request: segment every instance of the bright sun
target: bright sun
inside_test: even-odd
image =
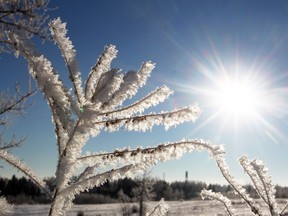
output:
[[[199,72],[199,77],[197,77],[196,82],[191,85],[183,86],[184,90],[197,96],[197,100],[204,112],[202,121],[193,132],[200,130],[209,124],[215,126],[220,133],[224,131],[235,135],[235,140],[242,131],[264,132],[272,142],[277,143],[277,138],[282,138],[282,135],[276,127],[272,123],[276,117],[286,115],[287,103],[282,95],[287,95],[287,88],[274,87],[276,78],[266,71],[271,68],[264,67],[256,61],[248,64],[238,58],[233,61],[223,61],[215,51],[213,57],[203,60],[194,59],[193,63]]]
[[[209,122],[216,118],[221,119],[219,127],[231,127],[233,124],[237,128],[241,125],[256,125],[261,121],[263,121],[262,114],[264,114],[269,106],[267,95],[267,82],[263,76],[260,76],[259,71],[250,69],[246,69],[236,64],[229,67],[223,67],[219,70],[213,73],[209,70],[204,70],[206,81],[204,85],[200,87],[196,87],[195,90],[202,95],[205,100],[202,101],[209,110],[213,110],[213,114],[205,122]]]
[[[256,88],[255,83],[250,80],[246,78],[236,77],[234,78],[226,77],[222,80],[219,80],[217,84],[218,88],[214,89],[213,96],[214,94],[214,102],[221,111],[222,112],[229,117],[237,118],[242,117],[249,118],[257,113],[262,99],[260,90]]]

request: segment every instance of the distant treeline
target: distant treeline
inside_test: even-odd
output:
[[[211,184],[207,184],[203,182],[190,181],[186,182],[174,181],[176,182],[169,183],[165,181],[150,178],[142,179],[136,179],[126,178],[115,181],[109,181],[99,187],[90,190],[89,192],[83,193],[77,196],[74,202],[77,204],[90,204],[101,203],[124,202],[130,202],[137,201],[137,188],[145,186],[145,191],[149,191],[149,199],[157,201],[163,198],[166,200],[188,200],[198,198],[200,198],[199,194],[203,188],[210,189],[216,192],[220,192],[225,195],[233,197],[233,195],[231,187],[227,185]],[[24,177],[18,178],[13,175],[11,179],[9,179],[0,177],[0,196],[5,196],[9,202],[17,204],[28,203],[32,204],[35,203],[40,203],[44,204],[50,202],[45,195],[41,193],[40,189],[37,187],[29,180]],[[288,198],[288,187],[284,187],[276,186],[276,198]],[[253,198],[258,196],[251,185],[244,186]],[[49,188],[53,190],[54,184],[54,178],[46,178],[45,181]],[[144,180],[146,184],[142,184]]]

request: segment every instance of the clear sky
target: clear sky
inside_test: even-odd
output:
[[[157,110],[169,110],[181,107],[197,102],[203,111],[201,116],[196,123],[185,123],[166,132],[162,126],[156,127],[150,132],[142,133],[121,131],[116,133],[103,133],[89,142],[84,150],[95,151],[104,150],[108,151],[126,146],[152,146],[168,141],[197,138],[208,139],[215,144],[224,144],[227,152],[227,161],[234,176],[243,183],[249,183],[237,159],[245,153],[250,159],[257,158],[263,160],[268,167],[273,181],[278,184],[287,186],[288,144],[288,120],[288,87],[288,1],[220,1],[184,1],[161,0],[157,1],[124,0],[74,1],[50,1],[50,8],[59,7],[55,10],[48,11],[50,18],[60,17],[68,26],[68,34],[74,44],[80,69],[84,80],[103,49],[104,45],[113,44],[117,46],[119,53],[112,66],[123,70],[138,69],[143,61],[151,60],[157,64],[146,87],[138,93],[142,96],[157,87],[166,84],[176,92],[168,101],[158,106]],[[54,175],[57,160],[56,142],[49,109],[40,92],[32,98],[33,105],[27,110],[25,115],[20,117],[9,116],[11,120],[6,135],[8,140],[14,133],[20,137],[28,136],[22,147],[13,151],[40,175],[45,177]],[[169,181],[184,180],[186,170],[189,174],[189,180],[203,181],[217,183],[225,183],[213,160],[209,158],[207,153],[194,152],[186,155],[180,159],[159,164],[152,168],[152,175]],[[17,60],[11,55],[1,54],[0,62],[1,76],[0,82],[1,90],[12,89],[16,80],[20,81],[24,90],[28,79],[27,64],[21,58]],[[60,52],[53,43],[39,44],[38,49],[48,57],[62,77],[68,77]],[[1,176],[9,177],[18,172],[6,165],[0,171]]]

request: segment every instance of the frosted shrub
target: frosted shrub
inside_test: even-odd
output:
[[[20,170],[42,189],[51,200],[49,215],[64,215],[71,206],[73,200],[77,194],[103,184],[108,180],[114,180],[135,175],[160,162],[181,157],[184,153],[194,151],[207,151],[211,157],[215,159],[216,163],[223,175],[234,190],[250,206],[253,213],[261,215],[260,210],[241,185],[237,183],[229,172],[224,157],[225,151],[223,145],[213,145],[209,141],[197,140],[183,140],[176,142],[160,144],[154,147],[131,149],[129,147],[111,152],[99,152],[82,154],[82,150],[89,138],[97,136],[103,131],[115,132],[122,128],[128,131],[145,131],[150,130],[156,125],[163,125],[167,129],[187,121],[195,121],[199,116],[201,112],[197,104],[171,111],[156,113],[144,113],[145,110],[166,100],[173,92],[166,86],[159,87],[141,99],[129,105],[123,105],[125,100],[133,97],[146,82],[155,66],[155,64],[149,61],[142,64],[138,71],[131,71],[124,73],[117,69],[110,68],[111,62],[117,55],[116,47],[112,45],[106,46],[103,52],[91,70],[84,84],[75,58],[76,54],[71,41],[67,36],[66,24],[58,18],[51,22],[50,29],[54,42],[58,45],[66,64],[71,82],[71,86],[65,86],[57,72],[50,61],[36,51],[32,42],[21,35],[21,32],[10,32],[9,39],[17,53],[22,54],[28,62],[30,73],[37,83],[39,88],[44,95],[50,109],[57,139],[58,155],[58,163],[56,169],[56,186],[54,191],[50,191],[43,180],[36,175],[32,170],[5,149],[0,149],[0,158],[6,161]],[[277,209],[274,197],[275,190],[264,166],[260,161],[250,161],[244,156],[240,161],[245,170],[251,178],[260,196],[268,205],[271,215],[281,215]],[[234,214],[231,203],[226,197],[204,189],[201,196],[216,199],[222,202],[230,215]],[[149,215],[166,215],[169,209],[167,204],[162,200]]]
[[[288,215],[285,211],[288,205],[288,202],[281,211],[278,209],[275,198],[275,194],[276,192],[275,187],[272,182],[271,177],[268,173],[268,170],[264,164],[261,160],[249,160],[246,156],[242,156],[239,161],[245,172],[248,175],[252,182],[252,185],[258,193],[259,197],[263,200],[267,207],[271,216],[281,216]],[[239,184],[230,173],[229,169],[226,163],[224,158],[224,154],[220,154],[214,156],[216,163],[222,174],[229,184],[233,189],[235,194],[239,195],[244,202],[246,203],[253,213],[254,215],[258,215],[260,216],[264,215],[264,209],[260,209],[260,206],[256,204],[255,200],[252,199],[246,192],[242,185]],[[220,201],[224,205],[228,215],[232,216],[237,214],[232,205],[230,200],[224,196],[220,193],[216,193],[210,190],[203,189],[201,192],[202,199],[206,198]]]
[[[82,149],[90,137],[94,137],[104,130],[113,132],[123,128],[129,131],[145,131],[150,130],[156,125],[162,125],[167,129],[187,121],[195,121],[199,116],[201,112],[197,104],[167,112],[143,114],[146,109],[155,106],[169,97],[173,92],[166,86],[159,87],[143,98],[127,106],[123,106],[124,101],[134,96],[141,87],[143,87],[155,66],[151,61],[144,62],[138,71],[130,71],[124,74],[117,69],[110,68],[111,63],[117,54],[116,47],[112,45],[106,46],[103,52],[91,70],[84,85],[78,67],[72,43],[66,35],[66,25],[59,18],[51,22],[50,29],[53,39],[60,49],[68,70],[71,84],[69,88],[65,86],[49,60],[35,50],[31,40],[25,39],[18,32],[14,32],[9,35],[11,41],[15,46],[15,50],[23,55],[29,64],[29,71],[43,93],[51,110],[53,122],[57,139],[58,155],[58,162],[56,172],[56,188],[54,192],[49,191],[44,182],[23,163],[4,149],[0,151],[0,157],[23,172],[51,198],[52,202],[49,215],[63,215],[69,209],[76,194],[102,184],[108,180],[114,180],[137,174],[158,162],[180,157],[185,151],[202,150],[214,151],[215,147],[208,142],[197,140],[183,140],[178,142],[161,144],[155,147],[133,149],[127,148],[110,152],[98,152],[82,155]],[[74,175],[78,175],[76,179],[71,180]],[[104,171],[99,173],[99,168]]]

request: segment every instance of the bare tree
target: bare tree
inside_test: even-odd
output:
[[[156,195],[153,192],[153,184],[156,181],[151,178],[151,171],[145,170],[140,178],[137,180],[138,186],[134,188],[133,189],[132,191],[136,201],[139,203],[139,215],[141,216],[146,215],[146,211],[147,211],[145,203],[146,202],[153,199],[152,198]]]
[[[46,22],[48,17],[45,13],[47,9],[48,0],[0,0],[0,53],[4,51],[11,51],[11,50],[17,54],[17,50],[14,50],[15,46],[11,40],[9,39],[13,34],[17,34],[18,37],[25,39],[30,38],[35,35],[42,38],[46,38],[46,28],[43,27]],[[0,92],[0,126],[5,126],[7,123],[7,114],[11,113],[18,114],[23,114],[26,108],[25,102],[27,98],[31,96],[36,90],[31,91],[29,81],[27,93],[23,93],[20,91],[20,87],[19,83],[16,83],[15,88],[15,95],[11,94],[9,90],[3,91]],[[19,146],[23,140],[17,140],[15,136],[11,139],[10,143],[4,140],[4,135],[3,129],[0,135],[0,149],[6,149]]]
[[[0,0],[0,53],[4,52],[9,52],[11,51],[18,55],[18,51],[14,49],[14,46],[9,37],[16,32],[19,37],[26,38],[30,38],[35,35],[45,39],[46,37],[46,28],[43,27],[47,20],[48,16],[45,14],[47,9],[48,0]],[[9,90],[3,91],[0,92],[0,150],[8,153],[9,149],[20,146],[24,139],[18,139],[14,135],[10,141],[6,141],[5,136],[6,126],[9,114],[23,114],[27,106],[25,103],[27,98],[33,95],[35,90],[31,91],[29,82],[28,90],[25,94],[20,91],[20,85],[16,83],[15,90],[15,94],[11,94]],[[12,207],[7,202],[4,197],[0,197],[0,215],[9,215],[12,211]]]
[[[19,115],[24,114],[24,112],[29,105],[29,103],[27,106],[26,100],[35,93],[36,90],[31,91],[29,83],[27,91],[26,93],[22,93],[20,90],[20,85],[16,84],[16,93],[13,95],[10,94],[8,90],[0,92],[0,151],[7,152],[12,148],[18,147],[22,144],[25,139],[25,138],[19,139],[14,135],[9,142],[5,139],[6,125],[8,121],[8,115],[11,114]],[[13,210],[12,206],[9,205],[9,204],[4,197],[0,197],[0,215],[8,215],[12,214]],[[0,155],[0,159],[4,159],[1,157]]]
[[[18,54],[18,50],[15,50],[15,44],[9,39],[15,34],[20,39],[25,39],[30,38],[35,35],[46,39],[46,27],[44,27],[48,17],[45,13],[47,9],[48,0],[0,0],[0,53],[4,51],[12,51]],[[9,90],[3,91],[0,92],[0,126],[4,127],[7,123],[7,114],[11,113],[18,114],[23,114],[26,108],[25,102],[28,97],[30,97],[36,90],[31,91],[30,86],[30,82],[29,80],[27,93],[21,93],[19,83],[16,83],[15,88],[15,94],[11,94]],[[19,146],[23,140],[17,140],[14,136],[10,142],[6,142],[4,138],[4,132],[1,130],[0,139],[0,149],[6,149]]]
[[[7,51],[14,51],[13,48],[11,50],[12,41],[9,40],[9,34],[16,32],[21,32],[21,36],[25,38],[30,38],[35,35],[36,35],[42,38],[46,38],[46,28],[44,28],[46,22],[48,17],[46,13],[48,2],[48,0],[0,0],[0,52]]]
[[[2,127],[2,131],[0,135],[0,149],[9,149],[15,147],[19,147],[20,145],[24,140],[25,139],[16,139],[16,136],[13,136],[11,140],[7,142],[5,139],[4,133],[5,131],[5,127],[8,121],[8,115],[10,114],[23,115],[27,107],[31,105],[26,103],[27,98],[28,98],[34,94],[36,90],[31,90],[30,88],[30,84],[28,84],[28,88],[26,93],[22,93],[20,90],[20,85],[16,83],[16,93],[13,95],[10,94],[8,90],[0,92],[0,127]]]
[[[31,91],[30,88],[30,84],[26,93],[22,93],[20,90],[20,86],[16,83],[16,91],[15,95],[11,95],[8,90],[0,92],[0,151],[8,152],[11,148],[19,147],[23,142],[25,139],[19,139],[14,135],[9,142],[5,139],[6,125],[8,121],[8,115],[10,114],[14,114],[19,115],[23,114],[28,105],[26,103],[26,99],[34,94],[36,90]],[[12,214],[13,211],[13,207],[8,203],[4,197],[0,197],[0,215],[8,215]],[[0,155],[0,159],[4,159],[1,157]]]

